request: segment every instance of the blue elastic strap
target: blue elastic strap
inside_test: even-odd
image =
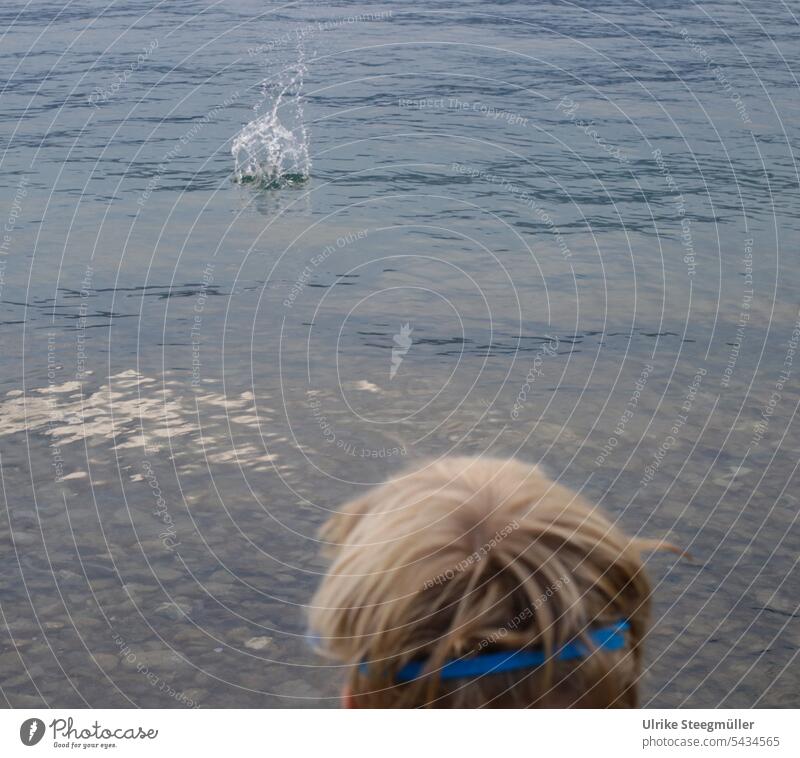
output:
[[[473,677],[535,667],[543,664],[546,659],[544,652],[535,650],[519,650],[489,653],[473,657],[449,661],[442,666],[438,673],[441,680]],[[623,649],[626,643],[625,633],[629,628],[628,621],[621,621],[612,625],[592,630],[586,633],[594,648],[609,651],[617,651]],[[573,641],[560,648],[553,656],[558,661],[568,661],[584,659],[593,651],[580,641]],[[397,683],[409,682],[422,676],[427,661],[411,661],[399,670],[395,678]],[[362,674],[368,673],[368,664],[364,661],[359,668]]]

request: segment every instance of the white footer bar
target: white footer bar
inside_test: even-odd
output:
[[[311,756],[322,758],[427,758],[435,756],[476,755],[489,757],[564,755],[591,758],[625,758],[636,755],[771,756],[800,755],[797,710],[563,711],[491,711],[215,710],[99,710],[0,711],[0,756],[88,755],[201,756],[225,758]]]

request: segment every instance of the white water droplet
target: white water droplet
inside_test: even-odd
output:
[[[309,137],[303,118],[302,85],[307,69],[302,50],[298,50],[298,59],[277,86],[277,94],[270,95],[269,82],[262,83],[263,96],[256,108],[257,113],[266,105],[265,111],[243,127],[233,141],[231,151],[235,161],[234,178],[237,183],[255,184],[264,187],[278,187],[301,183],[310,177]]]

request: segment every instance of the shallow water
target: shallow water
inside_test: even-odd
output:
[[[643,700],[649,706],[797,706],[800,617],[798,610],[797,388],[798,186],[797,9],[786,5],[593,3],[292,4],[186,2],[165,7],[125,0],[114,4],[3,4],[0,212],[5,230],[0,238],[0,470],[7,517],[0,520],[3,697],[7,706],[330,706],[336,703],[338,672],[317,660],[304,642],[303,608],[323,568],[313,535],[330,508],[414,458],[456,452],[522,455],[597,501],[630,532],[666,537],[690,550],[695,560],[650,559],[657,600]],[[312,167],[310,179],[267,191],[233,182],[232,141],[298,59],[298,39],[306,57],[303,107]]]

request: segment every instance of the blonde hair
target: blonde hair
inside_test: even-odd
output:
[[[320,531],[333,562],[310,604],[310,622],[323,653],[347,666],[347,688],[358,707],[635,707],[642,664],[642,641],[648,625],[650,589],[639,551],[661,543],[630,538],[614,527],[602,513],[577,494],[547,478],[538,468],[519,461],[482,458],[442,458],[404,473],[371,490],[333,515]],[[436,672],[449,660],[488,652],[526,648],[542,649],[549,660],[535,668],[442,681]],[[622,620],[629,622],[626,649],[614,652],[596,648],[583,660],[565,661],[549,658],[553,651],[576,639],[591,649],[590,628]],[[423,676],[398,685],[395,675],[407,662],[425,661]]]

